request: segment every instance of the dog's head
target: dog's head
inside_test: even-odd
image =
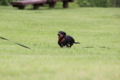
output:
[[[66,36],[66,33],[62,31],[59,31],[58,34],[57,34],[59,39],[61,39]]]
[[[58,33],[58,37],[62,37],[66,36],[66,33],[62,31],[59,31]]]

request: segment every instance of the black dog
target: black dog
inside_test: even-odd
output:
[[[60,31],[58,33],[58,43],[60,47],[65,47],[63,46],[70,47],[75,43],[76,44],[81,44],[79,42],[75,42],[75,40],[70,36],[65,34],[67,33],[64,33],[66,32]]]

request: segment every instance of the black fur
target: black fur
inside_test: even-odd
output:
[[[58,34],[58,45],[61,47],[65,47],[63,46],[70,47],[74,44],[79,44],[79,42],[75,42],[74,38],[69,35],[66,35],[66,33],[62,31],[59,31]]]

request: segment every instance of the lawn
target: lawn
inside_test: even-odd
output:
[[[0,6],[0,37],[3,37],[15,42],[22,44],[31,48],[31,49],[25,48],[5,40],[0,39],[0,79],[3,80],[119,80],[120,78],[120,8],[79,8],[71,7],[67,9],[62,9],[64,8],[59,7],[52,9],[48,9],[48,7],[43,7],[38,10],[32,10],[30,6],[23,10],[19,10],[16,8],[6,6]],[[62,30],[66,32],[67,34],[72,36],[75,38],[76,42],[80,42],[80,44],[75,44],[70,48],[60,48],[57,43],[57,32]]]

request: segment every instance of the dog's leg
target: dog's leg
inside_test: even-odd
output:
[[[69,42],[66,46],[66,47],[70,48],[71,46]]]
[[[67,47],[71,47],[73,44],[73,42],[69,43],[65,46]]]
[[[62,48],[64,45],[59,41],[58,40],[58,45]]]

